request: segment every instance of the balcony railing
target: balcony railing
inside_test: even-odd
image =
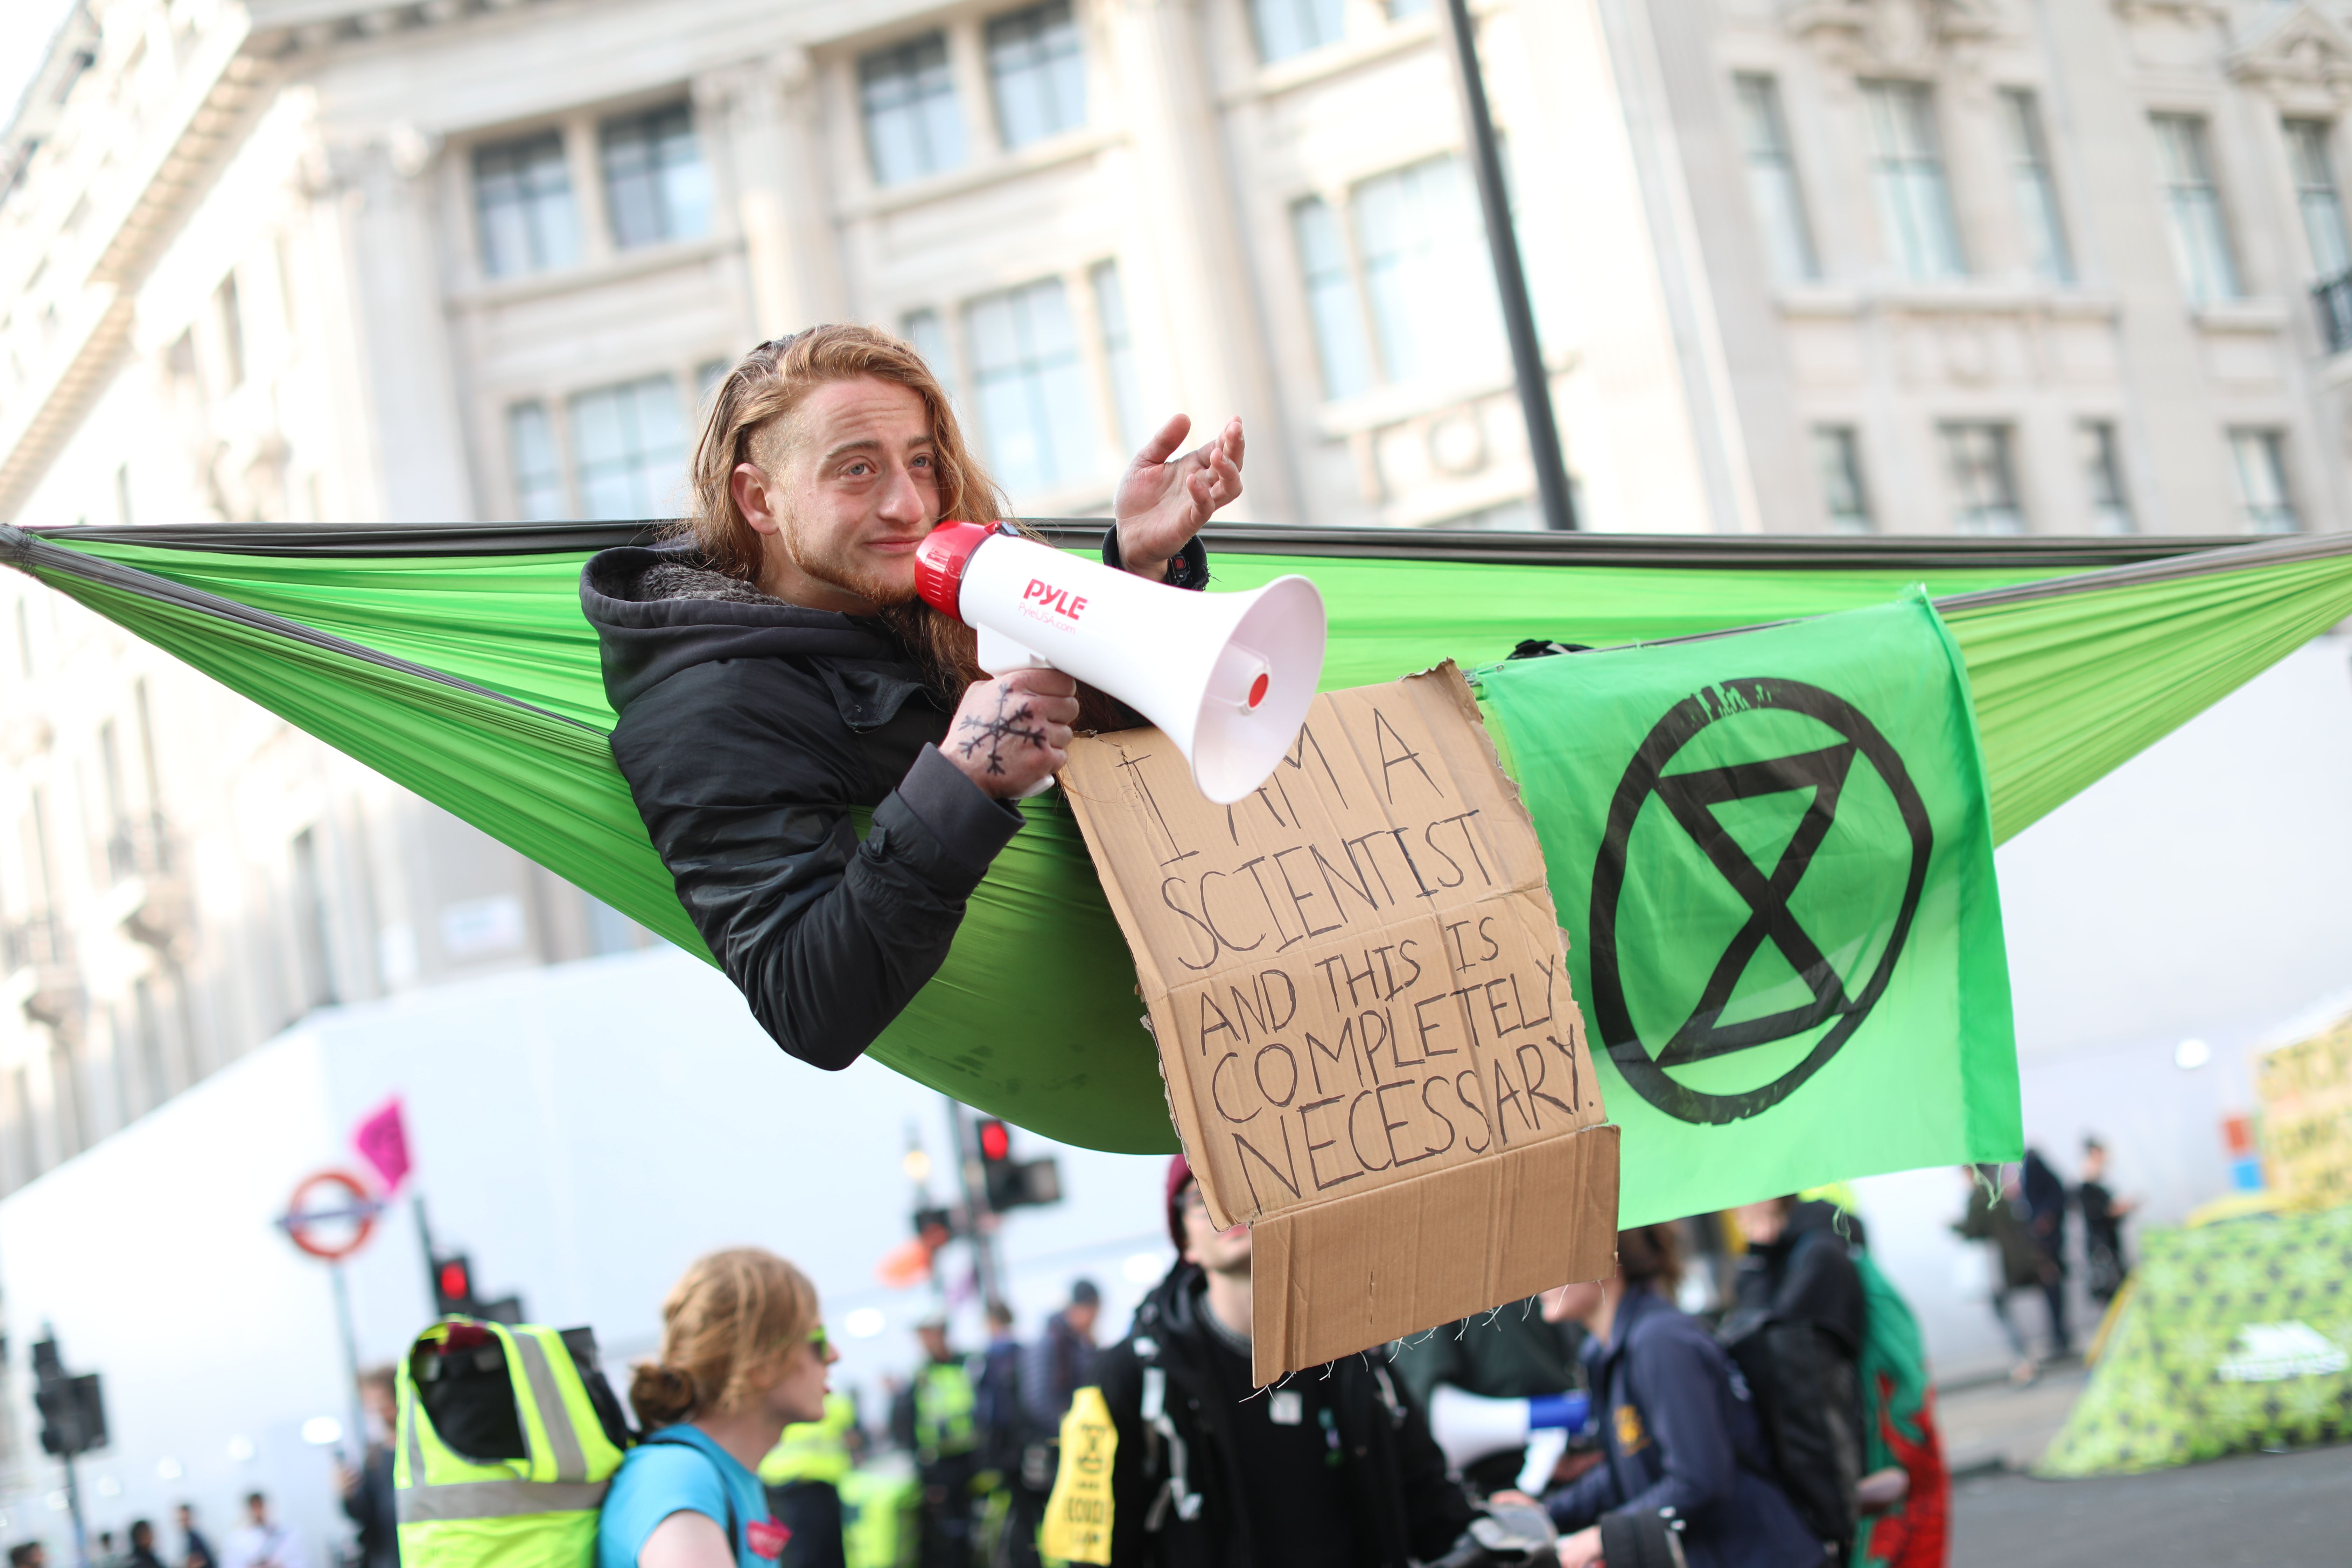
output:
[[[81,995],[79,974],[74,964],[69,934],[62,921],[47,912],[38,912],[0,926],[0,973],[12,978],[28,972],[32,979],[20,996],[23,1012],[33,1021],[56,1026],[65,1025],[76,1013]]]
[[[2312,289],[2322,337],[2331,355],[2352,348],[2352,269],[2315,284]]]
[[[135,876],[150,878],[167,875],[173,869],[172,836],[163,819],[158,816],[142,818],[125,818],[118,822],[107,843],[107,858],[110,878],[118,883]]]

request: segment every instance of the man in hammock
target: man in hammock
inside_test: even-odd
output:
[[[887,1027],[945,959],[971,892],[1024,820],[1011,802],[1063,764],[1075,725],[1135,722],[1056,670],[1022,670],[992,679],[976,667],[973,633],[915,596],[913,549],[940,520],[1005,517],[1007,505],[969,451],[943,389],[912,348],[882,331],[835,324],[760,345],[735,365],[719,387],[695,451],[692,518],[663,544],[603,551],[583,570],[583,609],[599,632],[604,688],[619,717],[611,747],[687,911],[762,1025],[788,1053],[830,1071],[846,1067]],[[1119,482],[1103,559],[1150,579],[1198,589],[1208,576],[1197,530],[1240,492],[1244,439],[1237,417],[1206,445],[1175,458],[1190,421],[1177,415],[1149,441]]]

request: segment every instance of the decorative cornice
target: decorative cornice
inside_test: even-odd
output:
[[[1993,0],[1790,0],[1781,13],[1782,28],[1813,47],[1834,68],[1858,73],[1876,69],[1914,70],[1928,68],[1956,52],[1998,36],[2002,27]]]
[[[2280,16],[2228,58],[2230,75],[2282,100],[2316,97],[2334,105],[2352,98],[2352,32],[2316,6],[2305,0]]]

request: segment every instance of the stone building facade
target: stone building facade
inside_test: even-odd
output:
[[[863,319],[905,332],[934,360],[1016,505],[1035,516],[1100,512],[1132,445],[1170,410],[1249,426],[1247,520],[1351,526],[1528,526],[1532,486],[1469,183],[1442,19],[1424,0],[91,0],[69,16],[0,148],[0,521],[34,525],[661,516],[674,511],[703,388],[750,344],[820,319]],[[1581,519],[1589,528],[1688,531],[2237,531],[2344,527],[2351,293],[2336,166],[2352,53],[2341,7],[2191,0],[1479,0],[1483,50]],[[0,1189],[26,1182],[315,1007],[643,942],[608,910],[40,588],[1,584]]]

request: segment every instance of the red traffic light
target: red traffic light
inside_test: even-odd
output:
[[[437,1278],[439,1293],[450,1301],[467,1301],[472,1297],[467,1263],[462,1259],[449,1259],[440,1263]]]
[[[1010,1154],[1010,1132],[1006,1123],[1000,1120],[987,1119],[980,1121],[978,1126],[979,1144],[983,1160],[993,1163],[1006,1160]]]

